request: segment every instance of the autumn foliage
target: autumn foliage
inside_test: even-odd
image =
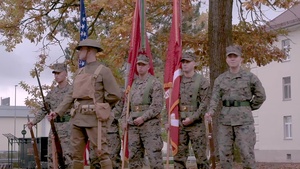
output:
[[[51,66],[46,61],[48,54],[46,49],[51,48],[52,45],[59,45],[65,57],[71,71],[74,72],[77,68],[77,58],[75,48],[79,41],[79,0],[0,0],[0,35],[1,33],[0,45],[5,45],[7,51],[12,52],[17,44],[23,43],[23,39],[28,39],[31,43],[38,44],[43,44],[40,55],[37,61],[36,65],[41,72],[45,66]],[[111,67],[119,80],[120,85],[123,83],[123,78],[124,64],[128,56],[129,44],[135,0],[85,0],[86,13],[89,33],[89,37],[99,39],[104,50],[97,57]],[[237,25],[233,25],[233,43],[242,45],[244,53],[245,61],[251,63],[255,62],[260,66],[266,65],[272,61],[280,61],[285,57],[282,51],[273,45],[278,36],[287,32],[275,30],[269,31],[260,23],[252,22],[247,22],[241,18],[241,22]],[[156,74],[161,78],[166,54],[171,22],[172,6],[172,1],[166,0],[146,0],[146,14],[147,20],[146,24],[147,34],[149,38],[153,56]],[[200,62],[199,68],[209,65],[208,48],[209,50],[207,29],[208,17],[207,11],[198,11],[201,4],[201,0],[182,0],[182,40],[183,50],[188,50],[192,51],[197,55]],[[260,0],[245,0],[241,6],[242,12],[254,12],[260,9],[261,4],[272,8],[290,8],[297,0],[274,1]],[[29,92],[32,89],[24,82],[23,88]],[[67,46],[61,45],[67,41]],[[32,96],[36,96],[34,91]]]

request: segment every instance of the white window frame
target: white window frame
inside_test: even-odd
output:
[[[285,77],[283,77],[282,80],[282,86],[283,96],[283,100],[286,101],[291,100],[291,77],[289,76]],[[286,82],[289,78],[289,82],[290,83]]]
[[[290,51],[291,50],[290,45],[290,39],[285,39],[281,41],[282,47],[282,51],[285,53],[286,57],[284,61],[288,61],[291,60]]]
[[[283,117],[284,125],[284,139],[287,140],[292,140],[293,136],[292,138],[292,116],[285,116]]]

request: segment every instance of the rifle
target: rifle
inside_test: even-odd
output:
[[[212,169],[216,169],[216,162],[215,151],[214,142],[213,131],[212,122],[210,119],[208,122],[207,120],[208,130],[208,138],[209,142],[210,154],[210,160],[209,158],[211,165],[210,163],[210,168]]]
[[[36,165],[37,169],[42,169],[41,166],[40,160],[39,158],[39,154],[36,141],[34,134],[33,129],[28,127],[30,130],[31,137],[32,139],[31,143],[33,144],[34,156],[35,162],[36,160]],[[29,115],[27,115],[28,122],[30,122]]]
[[[54,136],[54,140],[57,153],[58,163],[58,168],[61,169],[65,169],[66,167],[64,161],[62,148],[60,143],[60,139],[59,138],[54,124],[54,120],[52,118],[50,121],[50,124],[53,136]],[[42,88],[39,77],[38,73],[36,68],[35,67],[36,78],[37,76],[38,83],[42,98],[43,102],[43,109],[48,113],[46,114],[50,114],[50,105],[46,102],[44,97]]]

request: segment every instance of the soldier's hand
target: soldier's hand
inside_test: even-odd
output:
[[[122,130],[123,132],[127,130],[127,123],[122,123]]]
[[[182,124],[185,126],[187,126],[191,124],[192,123],[194,122],[188,117],[186,118],[183,120],[182,119]]]
[[[165,124],[164,127],[165,125],[165,130],[168,131],[169,129],[169,124]]]
[[[212,121],[212,113],[211,112],[207,112],[205,115],[205,120],[208,121]]]
[[[48,120],[50,121],[54,119],[58,116],[56,112],[52,112],[48,115],[47,116]]]
[[[27,122],[27,127],[31,130],[34,125],[32,122]]]
[[[136,118],[134,121],[133,121],[136,126],[139,126],[143,124],[144,122],[143,118],[141,117]]]

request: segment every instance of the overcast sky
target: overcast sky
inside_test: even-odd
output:
[[[0,79],[1,77],[0,86],[0,97],[5,98],[10,97],[10,105],[13,106],[15,105],[15,100],[17,106],[21,105],[25,105],[24,101],[27,96],[27,92],[25,92],[20,86],[14,87],[17,85],[22,81],[23,81],[30,85],[37,85],[37,79],[33,79],[29,74],[30,70],[34,69],[34,65],[38,59],[38,55],[40,54],[39,50],[39,46],[33,44],[26,40],[24,42],[16,47],[13,52],[9,53],[5,51],[5,47],[0,46]],[[62,55],[62,51],[57,47],[51,47],[51,51],[49,51],[49,58],[47,58],[46,63],[48,65],[54,62],[58,58]],[[49,68],[46,68],[44,72],[41,73],[40,78],[42,84],[51,84],[54,77]],[[64,60],[58,60],[62,62]],[[15,93],[16,95],[16,101],[15,98]]]
[[[30,85],[37,85],[37,80],[32,78],[29,74],[29,71],[34,68],[34,64],[37,60],[37,58],[40,52],[38,52],[39,46],[34,45],[25,39],[22,44],[16,46],[16,47],[12,53],[5,52],[5,47],[1,46],[0,47],[0,97],[5,98],[10,96],[10,105],[13,106],[15,105],[15,93],[16,95],[16,105],[18,106],[25,105],[24,101],[28,94],[19,86],[16,87],[16,94],[15,91],[15,87],[20,81],[24,81]],[[62,51],[57,47],[51,47],[51,51],[49,53],[50,58],[47,58],[46,63],[48,65],[52,63],[61,56],[63,55]],[[43,84],[51,84],[53,77],[50,69],[46,69],[40,76],[41,82]],[[264,12],[268,17],[269,19],[273,19],[285,10],[282,9],[275,11],[269,8],[265,8]],[[233,22],[234,24],[238,23],[238,17],[236,12],[233,12]],[[201,11],[208,9],[208,4],[203,4]],[[234,11],[236,11],[236,6],[234,3]],[[63,62],[63,59],[60,59],[59,62]],[[67,46],[63,46],[64,48]]]

